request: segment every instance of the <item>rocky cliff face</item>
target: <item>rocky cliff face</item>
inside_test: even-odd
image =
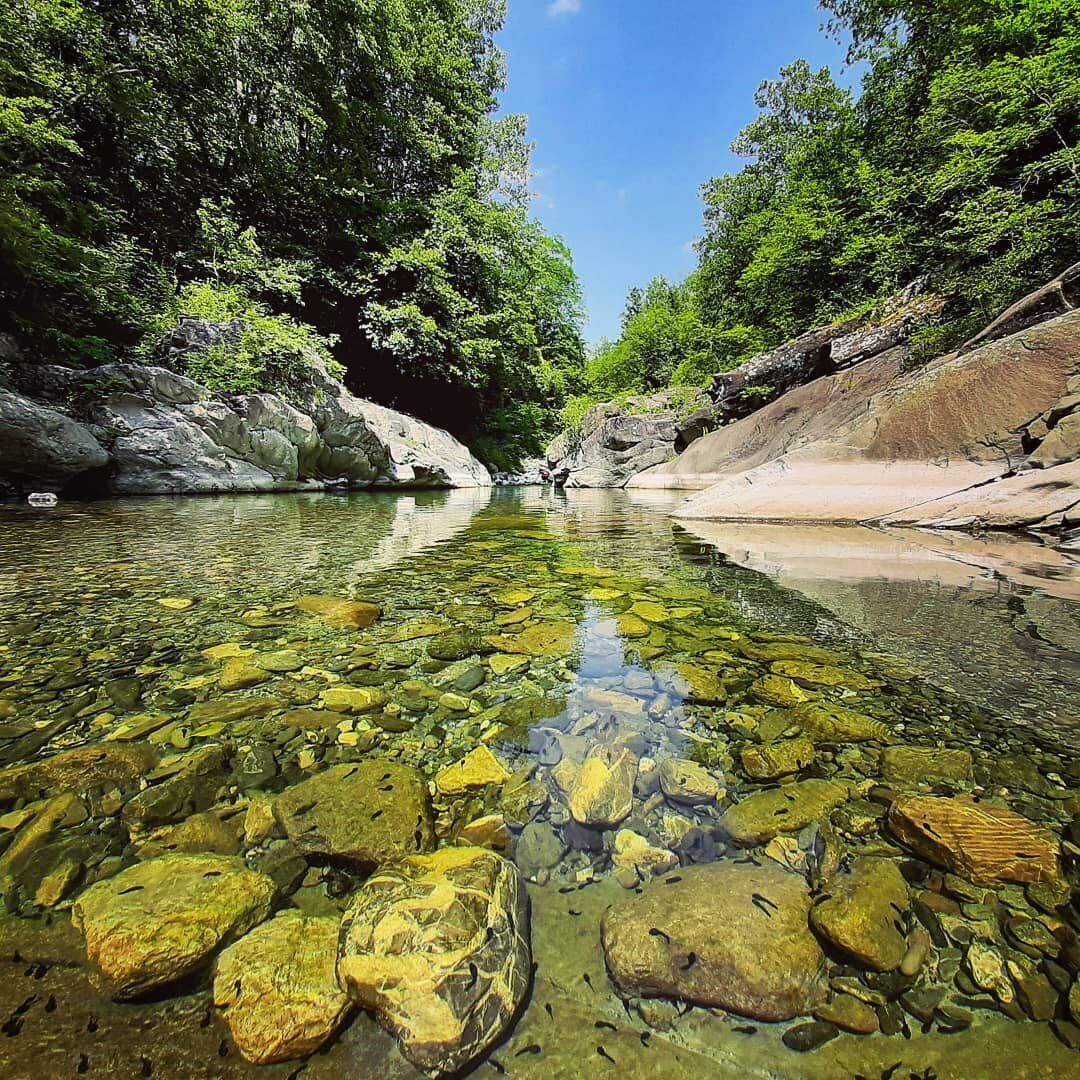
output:
[[[920,293],[918,283],[863,316],[813,330],[777,348],[758,355],[733,370],[716,374],[708,391],[666,390],[620,402],[605,402],[586,413],[578,432],[561,434],[547,449],[548,465],[557,482],[568,487],[622,487],[637,473],[669,462],[709,432],[760,412],[792,391],[823,376],[847,370],[868,359],[893,352],[906,345],[915,329],[939,317],[948,303],[944,297]]]
[[[705,488],[682,507],[677,516],[700,519],[836,521],[876,520],[943,527],[1053,527],[1072,524],[1080,495],[1080,315],[1074,283],[1080,279],[1080,268],[1075,268],[1013,307],[963,349],[913,371],[904,370],[905,350],[898,346],[842,372],[823,376],[791,391],[759,411],[702,438],[676,460],[636,475],[630,486]]]
[[[557,484],[568,487],[619,488],[640,471],[673,459],[683,445],[679,440],[686,435],[686,421],[709,403],[703,391],[664,390],[652,395],[642,395],[625,401],[600,404],[586,413],[578,431],[562,433],[547,449],[547,469]]]
[[[87,371],[12,364],[0,376],[0,490],[19,492],[36,489],[79,493],[148,494],[216,493],[309,490],[331,486],[419,488],[483,487],[492,483],[486,468],[448,432],[355,396],[325,372],[314,368],[309,384],[297,390],[290,401],[271,393],[216,396],[197,382],[165,367],[111,364]]]

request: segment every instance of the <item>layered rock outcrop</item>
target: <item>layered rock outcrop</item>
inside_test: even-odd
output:
[[[165,367],[116,363],[84,371],[57,367],[12,366],[10,375],[0,381],[0,490],[102,491],[127,495],[315,490],[329,486],[419,488],[483,487],[492,484],[486,468],[450,433],[356,396],[321,368],[312,365],[309,380],[293,389],[289,399],[270,393],[215,395],[198,382]],[[215,325],[191,319],[185,325],[184,349],[204,349],[215,340]],[[184,351],[177,346],[162,358],[166,364]]]
[[[627,486],[702,489],[677,511],[677,516],[694,519],[836,521],[884,520],[891,523],[943,527],[1052,527],[1069,523],[1071,510],[1080,500],[1080,469],[1075,460],[1080,450],[1080,312],[1074,309],[1068,273],[1012,309],[964,349],[908,371],[908,349],[896,347],[847,370],[813,379],[746,417],[701,438],[676,460],[639,473]]]

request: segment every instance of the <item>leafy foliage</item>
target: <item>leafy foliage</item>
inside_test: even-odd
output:
[[[0,329],[14,334],[29,354],[81,364],[149,352],[147,343],[178,311],[229,311],[252,327],[229,354],[208,356],[205,374],[222,389],[250,388],[276,378],[279,356],[325,358],[328,348],[345,365],[352,388],[436,421],[476,442],[497,410],[521,405],[522,445],[538,443],[562,399],[549,400],[552,367],[572,380],[582,361],[579,291],[567,251],[527,218],[529,157],[523,117],[491,118],[504,78],[503,59],[491,40],[503,20],[501,0],[112,0],[11,0],[0,9]]]
[[[866,65],[862,94],[857,98],[837,85],[830,73],[797,60],[760,88],[755,100],[759,111],[732,147],[748,161],[742,170],[704,184],[704,235],[698,244],[699,266],[684,285],[666,287],[685,299],[676,320],[660,296],[646,304],[646,324],[630,319],[616,343],[606,343],[587,368],[594,393],[706,378],[732,363],[812,327],[863,309],[925,275],[931,288],[956,296],[953,322],[921,330],[914,353],[920,361],[950,348],[990,315],[1080,257],[1080,0],[824,0],[833,33],[850,38],[850,59]],[[677,378],[665,358],[681,355]]]

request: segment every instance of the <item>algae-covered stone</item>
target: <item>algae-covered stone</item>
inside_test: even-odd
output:
[[[633,788],[637,770],[637,761],[628,750],[612,751],[598,744],[591,750],[580,770],[569,794],[568,803],[571,814],[578,823],[593,828],[610,828],[620,823],[629,815],[633,805]]]
[[[700,666],[687,663],[664,664],[658,671],[658,676],[681,697],[698,704],[722,704],[727,698],[727,690],[723,680],[717,672]]]
[[[328,917],[308,917],[295,910],[287,910],[260,925],[224,950],[217,959],[213,988],[214,1001],[223,1014],[237,1048],[245,1059],[259,1065],[309,1056],[332,1035],[353,1007],[337,983],[335,968],[340,920]]]
[[[774,779],[801,771],[813,762],[815,757],[815,749],[813,744],[808,738],[800,736],[796,738],[745,746],[740,750],[740,758],[744,771],[753,779]]]
[[[459,761],[441,770],[436,774],[435,783],[438,793],[444,796],[460,796],[492,786],[500,785],[509,780],[511,775],[487,746],[480,746],[475,748]]]
[[[811,926],[818,935],[860,966],[877,971],[891,971],[897,968],[906,953],[906,940],[900,920],[909,907],[907,883],[894,862],[883,858],[864,857],[854,861],[849,872],[834,873],[825,884],[822,899],[810,913]]]
[[[501,676],[506,674],[520,672],[529,666],[531,660],[526,656],[499,653],[489,657],[488,663],[495,676]]]
[[[321,697],[321,703],[328,710],[341,713],[360,714],[372,712],[382,708],[388,702],[388,694],[379,687],[336,686],[324,690]]]
[[[221,690],[227,692],[254,687],[272,678],[272,673],[243,658],[234,658],[227,661],[219,677],[218,685]]]
[[[652,845],[647,838],[629,829],[620,829],[615,836],[612,863],[617,869],[628,870],[641,879],[665,873],[679,865],[678,857],[672,851]]]
[[[835,650],[801,641],[754,641],[744,640],[739,643],[740,651],[748,658],[767,663],[794,661],[824,665],[843,665],[844,657]]]
[[[727,810],[721,819],[721,826],[735,844],[751,846],[763,843],[782,833],[791,833],[827,816],[830,811],[848,798],[847,788],[843,785],[820,779],[811,779],[751,794]]]
[[[391,858],[430,850],[435,842],[427,784],[414,768],[389,761],[370,760],[358,763],[336,765],[284,791],[274,802],[274,814],[288,837],[303,854],[335,859],[361,866],[375,866]]]
[[[724,794],[719,782],[703,766],[692,761],[676,758],[669,758],[661,762],[658,772],[661,790],[669,800],[687,805],[700,805],[714,802]]]
[[[888,827],[898,839],[922,857],[978,884],[1005,882],[1022,883],[1060,879],[1058,863],[1059,842],[1052,833],[1011,810],[963,796],[951,798],[915,795],[906,795],[893,800],[888,815]]]
[[[457,1072],[491,1047],[508,1027],[529,985],[531,963],[526,893],[514,865],[490,850],[452,846],[430,855],[407,858],[372,876],[354,896],[341,923],[337,971],[339,982],[354,1001],[370,1011],[398,1038],[404,1055],[418,1068],[442,1074]]]
[[[775,661],[770,667],[774,674],[790,679],[803,687],[843,687],[858,691],[868,690],[881,684],[856,671],[828,664],[816,664],[798,660]]]
[[[636,639],[647,637],[652,631],[652,625],[634,613],[628,611],[617,616],[616,621],[617,631],[623,638]]]
[[[776,866],[724,862],[681,869],[677,879],[659,880],[645,886],[638,895],[616,903],[603,915],[602,940],[608,967],[617,986],[624,994],[677,999],[727,1010],[760,1020],[784,1021],[809,1011],[822,997],[821,972],[825,958],[807,923],[811,900],[805,880]]]
[[[781,708],[791,708],[812,699],[813,695],[802,688],[791,679],[780,675],[770,673],[763,676],[752,684],[750,690],[754,697],[761,702]]]
[[[149,774],[150,785],[126,803],[122,812],[123,818],[134,828],[142,828],[169,823],[207,809],[213,804],[218,791],[226,781],[225,756],[222,746],[210,742],[185,754],[164,759],[156,770]]]
[[[524,655],[532,657],[557,656],[565,656],[572,650],[576,629],[573,623],[556,620],[538,623],[525,629],[517,634],[498,635],[490,636],[485,639],[493,648],[504,653]]]
[[[470,656],[491,652],[491,646],[487,644],[481,634],[473,630],[454,630],[436,636],[430,639],[426,650],[430,657],[442,661],[453,662],[462,660]]]
[[[213,723],[229,725],[264,715],[283,705],[282,699],[270,696],[249,696],[240,698],[215,700],[197,703],[192,708],[188,719],[192,726],[201,726]]]
[[[238,859],[214,854],[169,854],[134,865],[111,878],[95,883],[75,900],[72,910],[73,925],[84,935],[87,957],[106,993],[118,1000],[131,999],[181,978],[200,968],[221,945],[235,939],[268,916],[276,890],[272,879],[248,869]]]
[[[568,847],[558,832],[548,822],[532,822],[524,828],[514,845],[514,860],[523,875],[530,879],[534,879],[540,871],[554,867],[560,862]]]
[[[969,785],[972,780],[972,758],[969,751],[962,749],[911,747],[898,745],[887,747],[882,751],[881,762],[883,776],[888,783],[897,787],[910,787],[924,782],[928,783],[945,781],[957,786]]]
[[[340,597],[323,595],[308,595],[300,598],[295,605],[301,610],[315,615],[329,626],[338,629],[362,629],[372,626],[382,615],[382,609],[378,604]]]
[[[214,815],[209,813],[197,813],[176,825],[164,827],[151,834],[144,843],[139,846],[139,859],[145,859],[174,852],[206,852],[229,855],[237,854],[240,849],[240,841],[235,831]]]
[[[848,742],[871,741],[889,742],[894,737],[891,729],[883,723],[846,707],[829,703],[807,703],[792,709],[791,718],[814,742]]]
[[[61,752],[43,760],[9,767],[0,772],[0,803],[21,799],[39,799],[67,792],[79,792],[103,784],[112,786],[132,783],[151,770],[159,760],[156,751],[148,743],[132,743],[121,745],[92,745]]]

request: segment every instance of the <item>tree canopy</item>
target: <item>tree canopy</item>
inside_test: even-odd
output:
[[[604,343],[587,367],[592,398],[679,381],[708,376],[804,330],[866,307],[920,278],[955,297],[952,322],[929,331],[935,348],[946,349],[1006,304],[1080,258],[1080,0],[824,0],[830,31],[850,41],[850,60],[866,66],[858,97],[839,86],[830,72],[797,60],[761,86],[756,97],[758,112],[732,146],[747,162],[740,171],[704,183],[704,234],[698,244],[698,267],[684,284],[664,287],[680,299],[679,317],[672,318],[669,294],[651,287],[637,298],[617,342]]]
[[[528,147],[523,117],[493,118],[504,79],[503,59],[492,40],[504,17],[500,0],[98,0],[12,0],[0,8],[0,325],[31,356],[81,365],[146,354],[163,325],[180,312],[241,318],[262,328],[204,375],[224,390],[250,389],[270,381],[276,368],[259,353],[272,346],[300,357],[336,357],[354,389],[443,424],[492,454],[500,446],[512,457],[536,447],[581,366],[581,296],[567,249],[530,220],[527,210]]]

